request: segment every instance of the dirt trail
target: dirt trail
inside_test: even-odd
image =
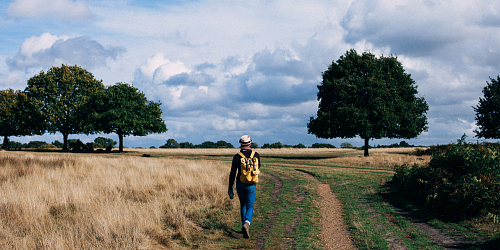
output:
[[[329,185],[320,182],[310,174],[302,172],[305,177],[317,183],[318,187],[318,193],[321,197],[321,200],[317,204],[320,210],[320,213],[322,217],[321,221],[322,227],[322,238],[325,245],[325,249],[356,249],[351,239],[348,231],[341,215],[341,204],[336,198]]]

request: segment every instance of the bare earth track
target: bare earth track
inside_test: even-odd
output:
[[[328,184],[324,184],[315,179],[312,175],[302,172],[307,178],[312,180],[318,184],[318,193],[321,197],[321,199],[317,205],[320,209],[322,229],[322,238],[325,245],[325,249],[344,249],[348,250],[352,249],[356,249],[350,238],[348,231],[341,215],[341,203],[336,199],[335,195]]]

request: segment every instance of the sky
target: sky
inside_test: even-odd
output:
[[[500,74],[500,1],[434,0],[268,0],[264,1],[238,0],[183,0],[177,1],[139,0],[14,0],[0,2],[0,89],[25,90],[28,79],[54,66],[77,65],[88,70],[107,86],[120,82],[132,84],[144,93],[149,100],[162,103],[162,117],[168,129],[166,133],[124,137],[124,145],[128,147],[160,147],[169,139],[197,144],[222,140],[237,146],[240,136],[247,134],[260,146],[266,143],[280,142],[287,145],[329,143],[339,147],[341,143],[348,142],[355,146],[363,146],[363,140],[359,138],[322,139],[308,133],[307,124],[318,110],[317,87],[322,82],[322,72],[348,50],[355,49],[358,53],[370,52],[378,56],[395,55],[416,83],[419,97],[424,97],[429,107],[427,115],[429,130],[412,139],[370,139],[370,146],[387,145],[404,141],[410,144],[426,146],[456,142],[465,133],[469,142],[484,141],[475,136],[475,114],[473,107],[477,105],[486,83]],[[26,143],[30,141],[62,141],[62,133],[37,136],[12,137],[11,140]],[[100,136],[119,141],[116,134],[77,135],[68,138],[90,142]]]

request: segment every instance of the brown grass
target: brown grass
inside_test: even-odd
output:
[[[230,165],[207,161],[191,161],[179,159],[126,157],[122,158],[110,158],[88,155],[12,152],[0,151],[0,243],[3,249],[155,249],[188,246],[200,227],[199,223],[203,222],[207,213],[221,213],[234,209],[234,200],[227,199],[227,177]],[[218,216],[218,222],[224,226],[232,223],[232,216]]]
[[[420,156],[408,154],[416,150],[413,148],[395,148],[391,149],[387,148],[386,149],[380,148],[382,149],[370,149],[368,158],[363,156],[363,151],[359,150],[343,149],[351,151],[348,155],[349,156],[328,159],[323,161],[323,164],[334,164],[342,166],[351,166],[375,168],[382,168],[389,169],[396,165],[400,165],[407,164],[412,165],[416,164],[423,165],[429,163],[432,157],[428,155]]]

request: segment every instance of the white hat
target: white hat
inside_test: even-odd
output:
[[[250,145],[252,141],[249,135],[243,135],[239,141],[240,144],[246,146],[246,145]]]

